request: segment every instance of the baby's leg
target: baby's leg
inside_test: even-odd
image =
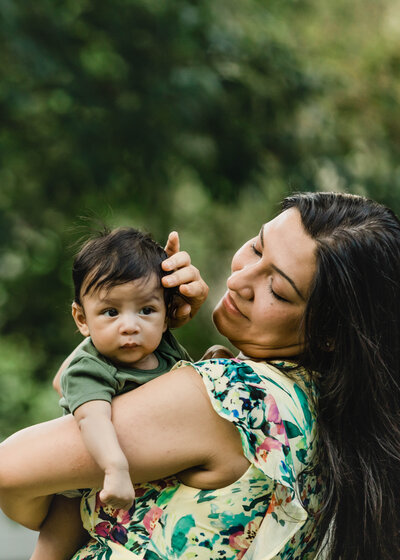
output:
[[[71,499],[60,495],[56,495],[53,500],[47,517],[42,526],[36,546],[30,560],[69,560],[74,554],[88,539],[88,533],[83,529],[80,513],[80,498],[75,498]]]

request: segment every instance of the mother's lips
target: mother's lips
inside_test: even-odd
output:
[[[227,292],[224,297],[222,301],[224,306],[227,311],[233,314],[239,315],[247,319],[248,319],[248,317],[242,313],[231,296],[229,292]]]

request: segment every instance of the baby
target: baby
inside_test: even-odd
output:
[[[77,349],[72,360],[61,375],[62,407],[73,414],[79,426],[86,447],[105,474],[100,499],[115,509],[130,509],[134,500],[134,489],[130,478],[128,462],[119,444],[112,421],[111,412],[111,400],[114,396],[129,391],[169,370],[178,360],[192,360],[168,329],[168,318],[172,312],[174,290],[162,288],[161,279],[166,273],[161,269],[161,263],[167,256],[163,248],[148,235],[132,228],[119,228],[112,231],[105,231],[98,236],[86,242],[74,260],[73,275],[75,294],[72,310],[72,315],[81,334],[87,338]]]

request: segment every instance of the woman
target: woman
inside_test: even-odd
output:
[[[312,559],[323,541],[327,558],[346,560],[390,559],[400,557],[400,518],[397,495],[400,479],[400,384],[399,367],[400,223],[390,210],[361,197],[331,193],[305,193],[285,199],[282,213],[261,228],[260,234],[246,243],[234,256],[226,293],[214,311],[214,324],[241,352],[236,360],[213,360],[177,369],[114,401],[113,420],[137,486],[136,510],[125,516],[102,508],[94,492],[82,501],[84,523],[94,539],[74,557],[80,560],[96,558],[197,559]],[[45,517],[53,493],[78,487],[100,487],[102,474],[85,451],[72,419],[66,417],[22,431],[2,444],[0,451],[0,498],[3,509],[16,520],[33,527]]]

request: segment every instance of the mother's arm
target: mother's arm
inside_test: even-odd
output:
[[[189,366],[166,374],[140,387],[113,400],[113,420],[121,446],[129,461],[133,482],[149,481],[181,472],[186,483],[204,488],[223,487],[238,479],[247,468],[248,462],[243,456],[239,433],[231,423],[217,415],[212,407],[201,377]],[[38,529],[47,513],[52,494],[68,489],[101,486],[103,474],[85,448],[77,426],[72,416],[68,415],[58,419],[31,427],[16,433],[0,445],[0,506],[9,517],[30,528]]]

